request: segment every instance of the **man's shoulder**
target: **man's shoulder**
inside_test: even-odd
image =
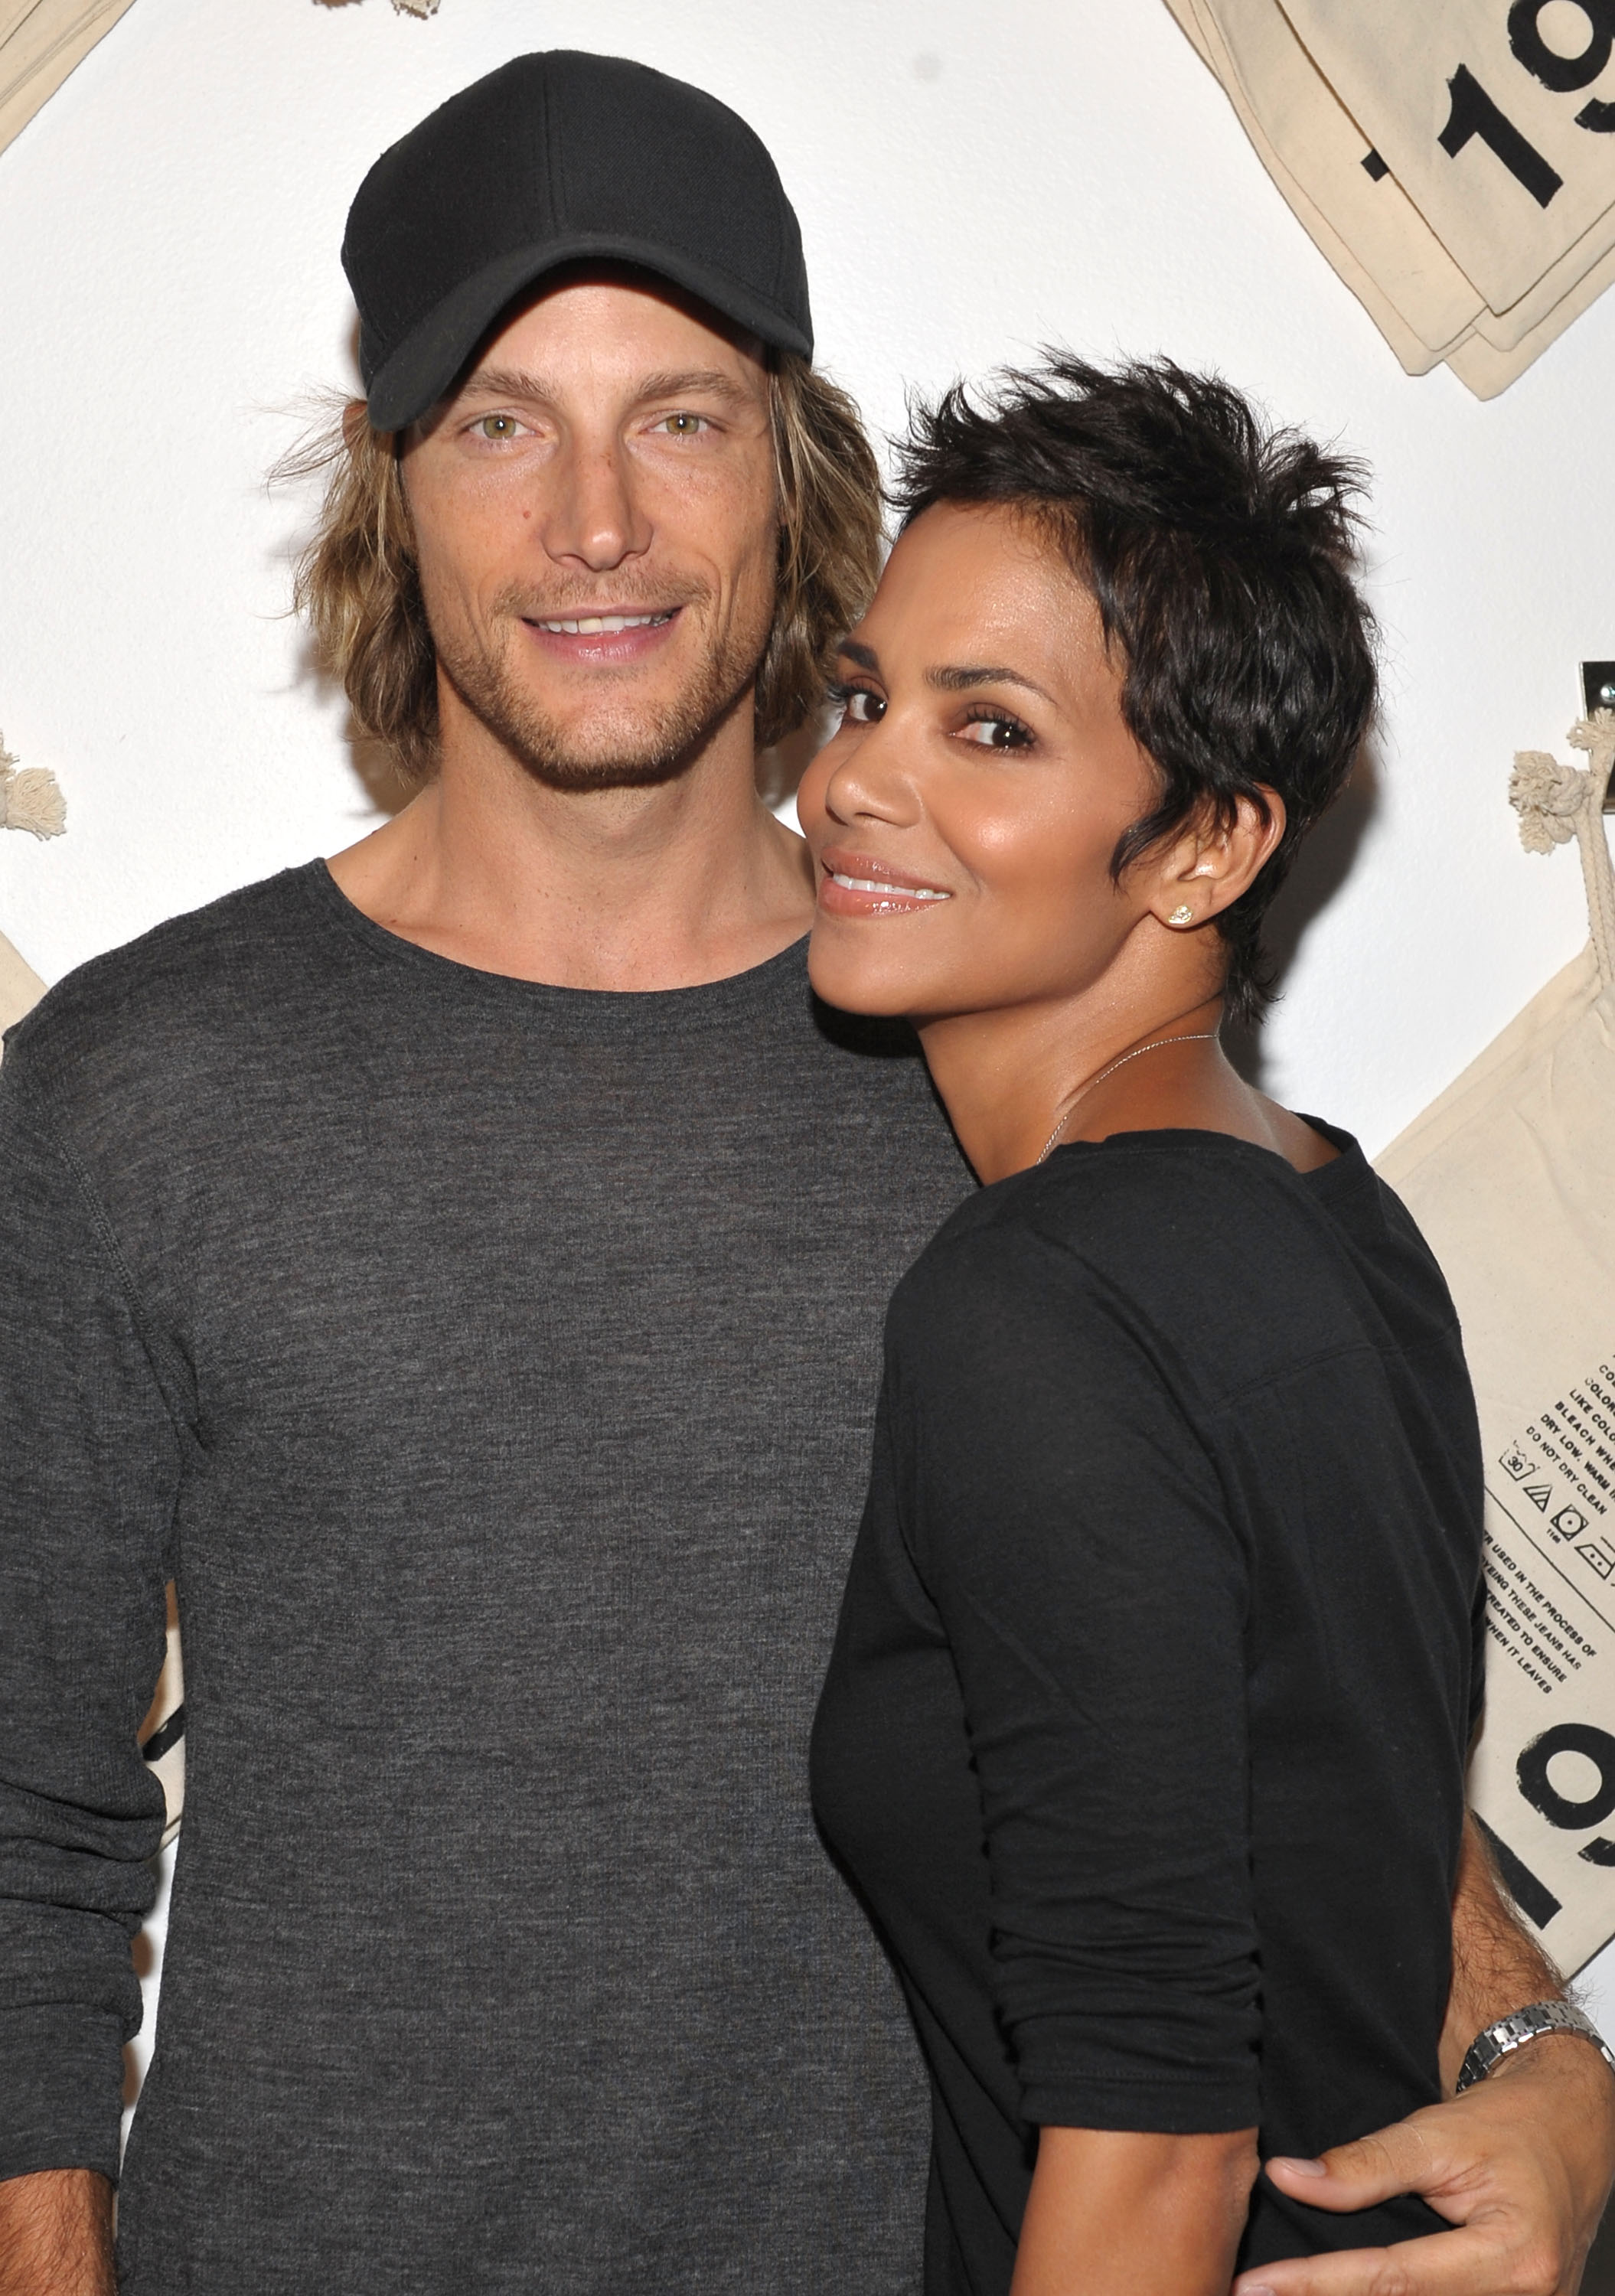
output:
[[[142,1072],[176,1080],[204,1046],[221,1045],[255,1023],[267,1005],[306,990],[316,974],[317,911],[309,896],[317,865],[306,865],[239,890],[193,911],[168,919],[133,941],[89,960],[63,977],[5,1037],[5,1066],[51,1098],[83,1088],[102,1096]]]

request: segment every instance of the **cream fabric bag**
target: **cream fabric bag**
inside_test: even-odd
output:
[[[1174,13],[1224,86],[1266,165],[1314,241],[1363,302],[1408,372],[1422,373],[1441,357],[1482,398],[1505,388],[1615,279],[1615,0],[1433,0],[1417,10],[1380,0],[1167,0]]]
[[[0,934],[0,1031],[9,1029],[26,1013],[45,992],[45,985],[5,937]]]
[[[1511,1891],[1565,1973],[1573,1972],[1615,1934],[1615,888],[1601,808],[1615,756],[1615,713],[1603,711],[1573,727],[1570,741],[1590,758],[1582,772],[1536,752],[1518,757],[1511,790],[1527,849],[1545,852],[1574,837],[1579,843],[1592,925],[1591,943],[1378,1160],[1379,1169],[1406,1201],[1440,1261],[1457,1305],[1479,1406],[1485,1464],[1488,1638],[1486,1720],[1470,1777],[1472,1804],[1491,1834]]]
[[[11,142],[129,6],[133,0],[0,0],[0,150]]]

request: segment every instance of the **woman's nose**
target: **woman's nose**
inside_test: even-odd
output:
[[[922,809],[912,765],[910,742],[889,716],[865,728],[861,737],[833,767],[826,784],[824,803],[832,817],[846,824],[863,817],[902,825],[917,818]]]

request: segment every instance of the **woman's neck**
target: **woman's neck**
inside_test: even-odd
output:
[[[1075,1013],[1068,1005],[1021,1007],[923,1020],[918,1029],[930,1070],[966,1156],[984,1184],[1034,1165],[1055,1145],[1078,1140],[1097,1141],[1123,1131],[1182,1128],[1223,1133],[1268,1149],[1303,1171],[1332,1160],[1337,1152],[1309,1127],[1244,1082],[1225,1056],[1216,1037],[1222,1016],[1221,998],[1217,996],[1185,1004],[1162,1000],[1159,1010],[1110,1008]]]

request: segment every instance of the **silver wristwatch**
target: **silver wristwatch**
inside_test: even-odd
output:
[[[1562,1999],[1530,2005],[1488,2027],[1477,2037],[1464,2058],[1455,2086],[1459,2095],[1483,2079],[1505,2056],[1532,2040],[1559,2030],[1584,2037],[1596,2047],[1611,2070],[1615,2070],[1615,2054],[1585,2013]]]

